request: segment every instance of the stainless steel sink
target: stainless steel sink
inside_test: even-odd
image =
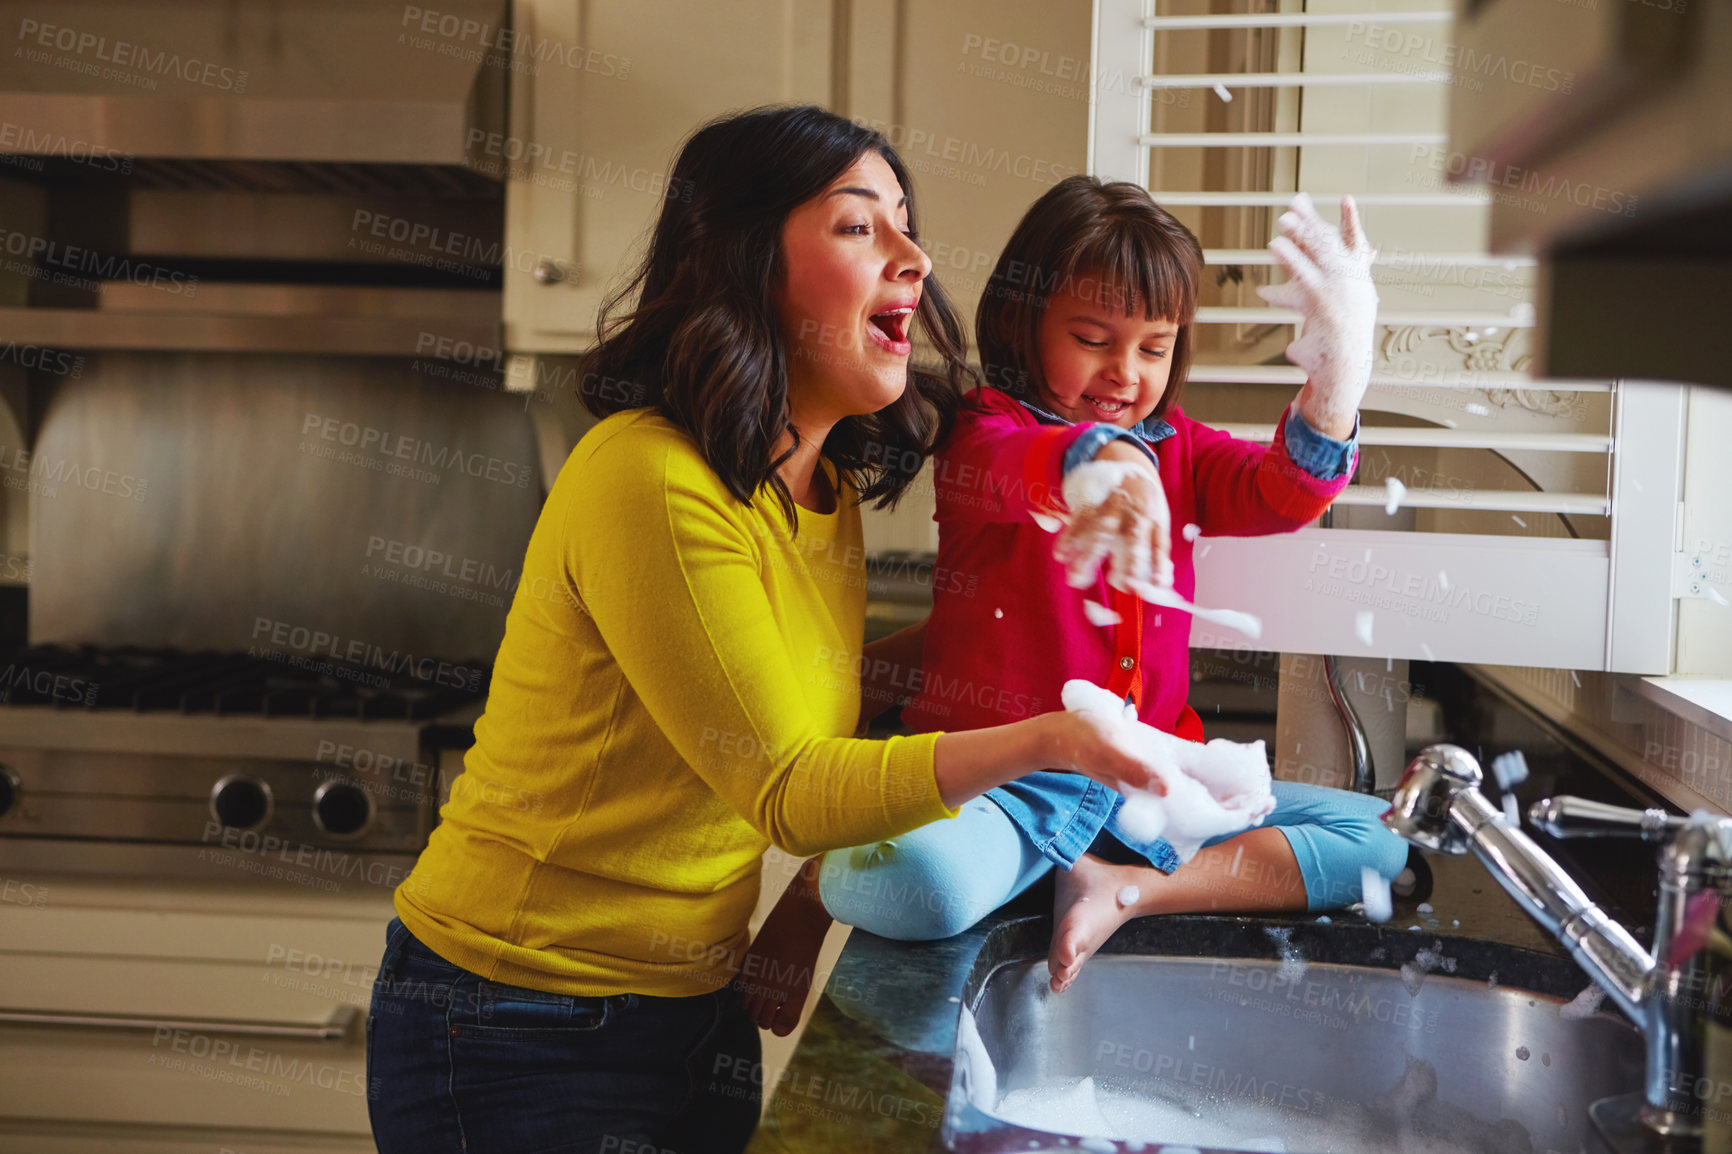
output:
[[[959,1043],[943,1136],[949,1149],[973,1152],[1071,1148],[1136,1151],[1142,1142],[1236,1151],[1522,1154],[1593,1149],[1586,1110],[1590,1101],[1641,1087],[1644,1051],[1638,1031],[1613,1011],[1562,1010],[1586,981],[1527,951],[1360,925],[1279,930],[1241,926],[1222,956],[1111,954],[1095,957],[1065,995],[1049,994],[1043,956],[1005,959],[970,981],[959,1037],[967,1038],[971,1017],[981,1046]],[[1550,994],[1499,984],[1491,971],[1500,960],[1526,981],[1551,987]],[[1046,1098],[1041,1114],[1022,1113],[1036,1096]],[[1261,936],[1264,957],[1243,957]],[[1342,964],[1356,953],[1371,964]]]

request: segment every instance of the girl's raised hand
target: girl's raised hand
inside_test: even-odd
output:
[[[1054,558],[1066,567],[1068,584],[1080,589],[1092,583],[1104,561],[1111,586],[1131,592],[1140,584],[1172,585],[1170,512],[1158,473],[1143,451],[1118,440],[1104,445],[1093,460],[1077,466],[1065,477],[1064,496],[1071,512],[1054,545]]]
[[[1339,232],[1321,219],[1308,195],[1299,192],[1279,219],[1281,233],[1267,246],[1290,278],[1282,284],[1258,288],[1259,295],[1271,304],[1298,310],[1302,315],[1301,335],[1285,350],[1290,361],[1306,371],[1307,381],[1299,399],[1300,413],[1316,430],[1342,439],[1351,433],[1354,418],[1370,378],[1378,298],[1370,273],[1376,252],[1363,232],[1352,197],[1342,197]]]

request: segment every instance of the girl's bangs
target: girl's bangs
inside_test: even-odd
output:
[[[1175,245],[1156,243],[1136,228],[1113,228],[1111,223],[1077,249],[1072,267],[1077,271],[1068,278],[1074,283],[1087,279],[1098,280],[1103,303],[1130,317],[1141,301],[1145,320],[1170,320],[1180,324],[1191,323],[1197,306],[1198,270],[1191,268]]]

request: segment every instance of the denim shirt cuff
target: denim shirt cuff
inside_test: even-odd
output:
[[[1315,430],[1300,414],[1296,405],[1288,410],[1284,428],[1285,449],[1290,459],[1304,471],[1321,480],[1334,480],[1347,473],[1352,461],[1360,428],[1360,417],[1355,413],[1353,430],[1346,440],[1338,440]]]
[[[1092,425],[1072,442],[1063,459],[1063,472],[1067,474],[1080,464],[1094,459],[1102,447],[1115,439],[1125,439],[1140,449],[1158,466],[1158,461],[1151,450],[1130,430],[1102,423]]]

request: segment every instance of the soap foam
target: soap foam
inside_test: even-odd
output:
[[[1362,643],[1368,646],[1373,643],[1373,631],[1374,613],[1370,611],[1360,611],[1355,618],[1355,634]]]
[[[1123,729],[1131,744],[1154,769],[1167,790],[1165,797],[1134,788],[1123,788],[1125,801],[1115,817],[1121,831],[1139,842],[1165,836],[1183,861],[1189,861],[1207,840],[1259,824],[1275,806],[1263,741],[1244,744],[1218,738],[1203,745],[1167,734],[1137,720],[1116,695],[1085,680],[1075,678],[1064,685],[1060,698],[1068,711],[1100,715]]]
[[[1186,611],[1198,619],[1222,625],[1242,633],[1254,640],[1261,636],[1261,619],[1252,614],[1230,609],[1211,609],[1198,606],[1184,598],[1171,588],[1144,582],[1132,582],[1131,588],[1140,598],[1153,604]]]
[[[1570,1002],[1559,1007],[1559,1015],[1566,1019],[1578,1019],[1590,1017],[1597,1011],[1606,993],[1597,985],[1591,984],[1584,989]]]
[[[1399,480],[1390,476],[1386,481],[1386,499],[1385,506],[1386,514],[1393,516],[1399,509],[1402,499],[1406,492],[1406,486]]]
[[[1533,1148],[1530,1136],[1508,1119],[1490,1123],[1439,1099],[1437,1071],[1428,1063],[1411,1059],[1396,1084],[1361,1103],[1339,1098],[1318,1100],[1318,1108],[1303,1110],[1235,1094],[1224,1095],[1179,1081],[1143,1082],[1122,1090],[1111,1080],[1060,1078],[1007,1093],[990,1114],[1006,1122],[1069,1137],[1076,1148],[1104,1152],[1115,1138],[1132,1151],[1156,1143],[1165,1154],[1195,1153],[1201,1148],[1225,1148],[1262,1154],[1282,1154],[1289,1150],[1327,1150],[1345,1154],[1481,1154],[1488,1149]],[[1051,1142],[1031,1144],[1031,1148],[1054,1148]]]
[[[979,1033],[974,1014],[964,1006],[959,1014],[957,1047],[959,1064],[968,1072],[969,1100],[976,1108],[990,1112],[998,1101],[997,1078],[993,1061]]]
[[[1512,750],[1499,755],[1492,760],[1491,765],[1494,776],[1503,790],[1507,792],[1529,778],[1529,770],[1523,754],[1520,750]]]
[[[1367,919],[1376,922],[1386,922],[1391,918],[1393,911],[1393,900],[1389,882],[1372,867],[1364,866],[1361,871],[1364,912]]]
[[[1122,619],[1120,614],[1114,610],[1091,600],[1085,600],[1083,604],[1084,616],[1093,624],[1100,627],[1106,627],[1119,624]]]

